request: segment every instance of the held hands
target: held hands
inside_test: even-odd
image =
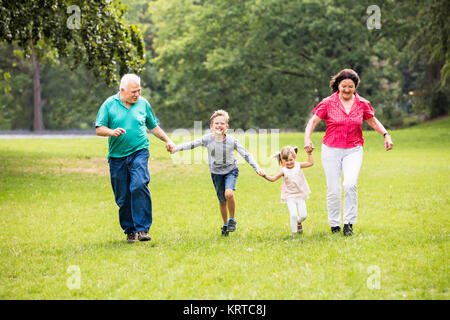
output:
[[[257,170],[259,171],[256,171],[258,175],[262,176],[260,177],[265,177],[266,175],[265,171],[261,169]]]
[[[311,154],[313,152],[314,148],[312,141],[309,139],[310,140],[305,140],[304,150],[309,154]]]
[[[168,141],[166,144],[166,150],[172,154],[175,152],[176,146],[172,141]]]

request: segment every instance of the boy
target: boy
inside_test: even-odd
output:
[[[210,118],[210,128],[212,132],[194,141],[176,146],[172,151],[172,153],[179,151],[192,149],[202,145],[208,149],[208,155],[209,167],[213,183],[215,187],[217,196],[219,200],[219,208],[223,220],[222,235],[227,237],[228,233],[236,230],[235,207],[235,201],[234,194],[236,182],[239,172],[236,158],[233,150],[237,150],[242,157],[247,161],[260,176],[265,176],[264,172],[258,165],[247,150],[240,144],[235,137],[225,134],[229,128],[228,122],[229,116],[227,112],[223,110],[216,110]]]

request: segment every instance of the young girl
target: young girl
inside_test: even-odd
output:
[[[311,167],[314,163],[314,161],[311,153],[308,153],[308,162],[296,162],[298,147],[285,146],[280,152],[273,156],[277,159],[281,168],[280,172],[274,176],[263,176],[268,180],[274,182],[283,176],[283,179],[281,187],[281,202],[287,204],[290,214],[290,221],[292,233],[294,237],[299,233],[303,232],[302,222],[307,218],[307,213],[305,201],[308,197],[310,190],[301,168]]]

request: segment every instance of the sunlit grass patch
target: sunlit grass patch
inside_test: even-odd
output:
[[[221,221],[218,204],[206,163],[192,164],[174,163],[161,142],[151,136],[149,169],[151,173],[150,187],[153,203],[153,222],[150,242],[127,244],[118,220],[118,214],[109,180],[106,139],[30,140],[0,140],[0,210],[1,214],[0,271],[0,298],[5,299],[449,299],[449,165],[450,127],[448,118],[434,124],[403,130],[392,131],[394,151],[384,152],[382,137],[371,131],[365,133],[364,159],[358,183],[359,201],[358,219],[353,237],[331,234],[327,221],[325,177],[320,159],[320,141],[323,134],[318,132],[313,135],[315,166],[303,170],[313,193],[307,201],[308,217],[304,224],[305,231],[299,238],[291,239],[288,209],[280,201],[280,183],[270,183],[259,177],[247,163],[241,164],[236,193],[238,230],[225,239],[220,234]],[[302,145],[303,134],[299,133],[280,134],[279,145]],[[266,166],[267,173],[275,173],[272,166]]]

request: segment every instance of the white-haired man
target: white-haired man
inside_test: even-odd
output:
[[[136,238],[141,241],[150,241],[149,231],[152,221],[152,205],[150,193],[148,186],[150,179],[148,168],[149,150],[149,141],[146,127],[150,130],[153,134],[166,143],[166,149],[171,152],[175,145],[158,125],[158,121],[149,103],[145,98],[141,97],[140,78],[134,74],[127,74],[122,77],[119,92],[105,101],[100,108],[96,120],[96,134],[100,136],[108,136],[109,149],[108,160],[110,168],[111,182],[116,202],[119,207],[119,216],[120,224],[130,243],[135,242]]]

